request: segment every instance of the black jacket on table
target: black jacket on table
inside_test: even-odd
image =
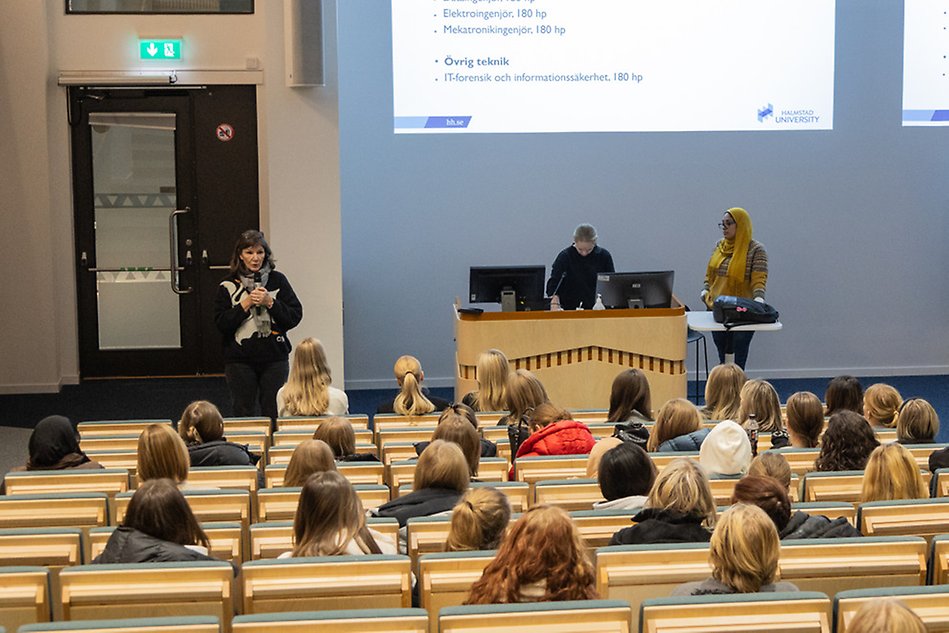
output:
[[[559,297],[561,307],[566,310],[576,309],[582,300],[584,309],[593,309],[596,298],[597,273],[615,271],[611,253],[598,245],[588,255],[582,256],[572,244],[560,252],[552,265],[550,278],[547,282],[546,292],[548,296],[555,294]]]
[[[433,488],[427,488],[414,491],[406,495],[393,500],[379,507],[373,512],[374,516],[396,518],[399,522],[400,527],[404,527],[410,518],[434,515],[451,510],[461,498],[462,494],[453,489]]]
[[[175,543],[161,540],[129,527],[120,526],[115,529],[101,554],[91,561],[95,564],[120,563],[138,563],[161,562],[218,560]]]
[[[669,543],[710,542],[711,532],[702,525],[705,517],[697,514],[685,514],[676,511],[647,508],[638,513],[632,520],[636,525],[622,529],[615,533],[611,539],[609,545]]]
[[[782,540],[822,538],[845,538],[862,536],[859,530],[852,526],[845,517],[839,517],[833,520],[821,515],[811,515],[802,511],[796,511],[790,518],[788,523],[779,535]]]
[[[239,279],[226,279],[220,283],[215,300],[215,322],[222,335],[225,362],[252,363],[268,363],[288,359],[291,347],[286,331],[297,326],[303,318],[302,306],[285,275],[271,269],[264,288],[275,298],[271,308],[262,308],[270,313],[272,334],[263,338],[256,332],[252,311],[246,311],[239,305],[246,292]]]

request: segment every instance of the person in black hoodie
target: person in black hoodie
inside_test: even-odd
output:
[[[620,530],[613,535],[609,545],[690,542],[708,542],[711,537],[710,528],[714,525],[716,514],[715,502],[711,492],[708,479],[698,464],[691,459],[676,459],[669,463],[658,476],[647,498],[646,507],[632,519],[635,525]]]
[[[469,486],[470,481],[469,466],[462,450],[457,444],[443,440],[434,440],[423,452],[418,461],[414,475],[412,492],[397,498],[371,511],[373,516],[397,518],[400,526],[400,551],[404,552],[405,525],[410,518],[448,513],[452,510]]]
[[[248,450],[247,446],[226,441],[224,434],[224,422],[219,410],[214,404],[204,400],[193,402],[186,407],[178,424],[178,431],[188,448],[191,467],[211,466],[256,465],[260,458]]]
[[[123,563],[140,563],[217,560],[208,556],[209,540],[191,510],[187,502],[173,481],[169,479],[153,479],[144,482],[135,493],[130,501],[121,525],[112,533],[102,553],[93,560],[92,564]]]
[[[10,472],[45,470],[89,469],[102,469],[102,465],[86,456],[80,449],[80,437],[76,428],[69,419],[63,416],[53,415],[39,421],[30,436],[28,444],[29,457],[25,465],[12,468]],[[5,482],[0,482],[0,494],[5,494]]]
[[[289,375],[289,354],[292,349],[286,332],[298,325],[303,315],[302,306],[286,277],[276,271],[272,252],[261,231],[249,230],[242,233],[235,246],[227,276],[220,284],[215,301],[215,324],[221,333],[224,350],[225,376],[231,396],[234,416],[255,416],[258,403],[262,414],[274,420],[278,416],[276,394]]]

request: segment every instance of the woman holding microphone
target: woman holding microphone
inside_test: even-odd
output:
[[[703,291],[700,296],[710,311],[716,298],[721,295],[729,295],[764,302],[768,273],[768,259],[764,246],[752,238],[752,223],[748,212],[741,208],[731,208],[725,212],[718,226],[722,229],[723,237],[717,244],[708,263]],[[744,370],[753,331],[713,331],[712,335],[718,351],[720,363],[724,363],[726,351],[734,352],[736,364]]]
[[[288,378],[291,345],[286,333],[302,320],[302,307],[287,278],[275,270],[272,252],[262,232],[250,229],[240,235],[234,249],[227,277],[221,282],[215,301],[215,322],[223,337],[225,374],[231,397],[234,415],[239,417],[257,415],[255,410],[259,402],[260,413],[273,419],[277,417],[276,393]]]

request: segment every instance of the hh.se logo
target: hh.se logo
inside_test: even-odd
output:
[[[767,118],[773,116],[773,105],[769,103],[764,107],[758,110],[757,116],[759,123],[763,122]]]

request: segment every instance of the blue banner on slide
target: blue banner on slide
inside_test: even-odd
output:
[[[470,123],[472,116],[432,116],[428,117],[394,117],[394,129],[418,129],[422,128],[445,129],[457,128],[462,129],[467,128]]]
[[[949,123],[949,110],[903,110],[902,115],[904,123],[909,122],[930,122]]]

